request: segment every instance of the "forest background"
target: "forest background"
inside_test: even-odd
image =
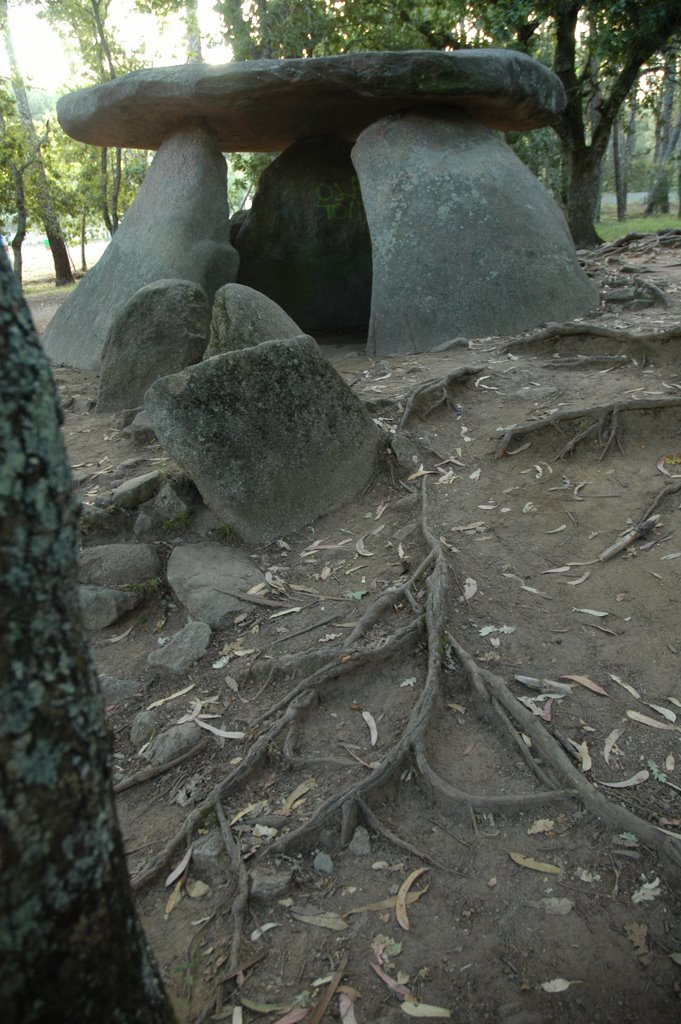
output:
[[[619,0],[605,3],[575,0],[447,0],[437,3],[403,0],[243,0],[129,0],[0,0],[0,232],[10,237],[16,274],[22,279],[24,242],[31,230],[43,237],[54,265],[54,282],[65,286],[86,269],[86,240],[113,236],[139,186],[153,154],[133,150],[97,149],[70,140],[59,128],[55,111],[59,94],[114,78],[139,68],[184,62],[318,56],[368,50],[434,49],[441,50],[492,46],[522,50],[552,68],[565,85],[569,105],[553,127],[507,137],[510,145],[563,206],[577,247],[588,247],[628,230],[648,230],[678,224],[681,169],[681,6],[677,0]],[[259,175],[274,154],[231,154],[229,160],[229,196],[232,212],[249,203]],[[54,41],[38,75],[39,48],[26,42],[26,10],[50,28]],[[77,270],[68,245],[81,248]],[[628,208],[630,194],[639,193],[639,206]],[[603,194],[615,195],[614,206],[603,205]],[[640,218],[621,226],[632,214]]]

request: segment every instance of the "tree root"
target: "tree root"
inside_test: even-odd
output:
[[[509,339],[501,345],[499,351],[506,352],[519,348],[528,348],[549,341],[556,341],[570,337],[585,336],[613,340],[619,343],[637,346],[642,346],[659,343],[664,343],[674,340],[681,340],[681,324],[676,324],[658,331],[635,332],[619,328],[612,328],[592,323],[569,321],[551,325],[521,336]]]
[[[486,367],[480,366],[470,367],[460,367],[439,379],[429,380],[421,383],[401,399],[404,403],[404,408],[397,428],[399,432],[413,415],[418,415],[422,420],[442,405],[447,405],[449,398],[449,390],[454,381],[459,381],[483,371]]]
[[[640,521],[645,521],[657,510],[667,497],[681,492],[681,479],[677,482],[667,484],[657,495],[642,517]]]
[[[604,405],[559,412],[539,420],[517,424],[505,429],[495,451],[495,458],[500,458],[505,454],[511,441],[532,433],[573,420],[582,420],[594,417],[598,417],[569,440],[554,458],[561,459],[570,454],[578,444],[597,433],[600,439],[601,447],[600,459],[604,458],[616,440],[620,415],[625,412],[658,410],[670,408],[681,408],[681,398],[674,396],[658,398],[622,401]]]
[[[586,808],[609,826],[619,831],[632,831],[644,845],[658,853],[676,873],[681,869],[681,844],[662,830],[642,819],[626,808],[613,802],[597,790],[575,766],[557,741],[533,714],[518,701],[503,679],[486,669],[479,667],[471,655],[450,635],[449,643],[480,702],[493,708],[496,700],[529,738],[541,759],[578,797]]]
[[[237,845],[234,839],[219,798],[215,802],[215,807],[225,848],[231,864],[237,878],[237,891],[231,907],[232,929],[232,936],[229,966],[230,971],[236,970],[239,964],[243,924],[248,904],[249,894],[249,882],[248,873]]]
[[[210,739],[207,737],[200,740],[188,750],[170,761],[160,765],[150,766],[122,779],[114,785],[114,793],[119,793],[157,777],[201,753],[208,747]]]

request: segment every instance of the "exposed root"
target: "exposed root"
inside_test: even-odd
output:
[[[441,405],[447,405],[449,398],[449,389],[454,381],[459,381],[483,371],[484,367],[480,366],[472,367],[460,367],[441,378],[423,382],[417,386],[402,399],[405,404],[397,429],[401,430],[413,415],[417,415],[423,420]]]
[[[611,328],[593,323],[570,321],[551,325],[521,336],[510,339],[500,346],[500,351],[505,352],[521,348],[530,348],[548,341],[556,341],[572,337],[585,336],[612,340],[624,345],[643,346],[675,340],[681,340],[681,324],[676,324],[658,331],[635,332],[619,328]]]
[[[582,442],[595,433],[599,434],[601,446],[600,458],[604,457],[617,439],[620,414],[629,412],[681,408],[681,398],[674,396],[667,397],[624,401],[572,410],[558,412],[539,420],[517,424],[505,429],[496,449],[495,458],[500,458],[505,454],[511,442],[531,433],[574,420],[595,419],[569,440],[554,458],[558,459],[567,457]]]
[[[197,742],[193,747],[170,761],[160,765],[150,766],[122,779],[114,785],[114,793],[119,793],[157,777],[201,753],[208,747],[210,741],[207,737]]]
[[[668,484],[659,492],[641,518],[643,520],[649,519],[652,514],[655,513],[662,503],[670,496],[681,492],[681,479],[677,482]]]
[[[631,364],[631,359],[626,355],[615,354],[611,355],[605,354],[595,354],[593,355],[586,355],[556,356],[548,362],[542,364],[543,368],[552,369],[558,368],[569,369],[575,369],[605,364],[612,365],[627,365]]]
[[[643,820],[623,806],[614,803],[597,790],[575,766],[557,741],[531,712],[520,703],[502,679],[486,669],[479,667],[471,655],[450,635],[449,640],[451,647],[468,678],[476,695],[483,701],[494,706],[494,697],[525,734],[529,736],[538,754],[546,765],[577,795],[586,808],[617,831],[632,831],[644,845],[660,854],[674,870],[681,870],[681,844],[662,830]]]
[[[233,838],[230,827],[219,799],[215,803],[215,807],[225,848],[231,864],[237,878],[237,891],[231,906],[232,936],[229,966],[230,970],[236,970],[239,963],[243,925],[249,897],[249,882],[248,873],[238,847]]]

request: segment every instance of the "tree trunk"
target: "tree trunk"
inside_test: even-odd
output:
[[[12,176],[15,200],[16,216],[17,227],[11,243],[13,253],[14,273],[20,285],[23,281],[23,258],[22,247],[26,236],[27,220],[27,211],[23,176],[24,168],[18,166],[11,160],[10,165],[10,172]]]
[[[7,8],[7,0],[0,0],[0,27],[2,31],[10,69],[11,80],[19,117],[27,142],[27,147],[31,152],[35,152],[32,174],[36,201],[52,253],[57,287],[74,282],[68,253],[59,221],[54,205],[49,184],[41,154],[41,146],[35,129],[24,81],[16,60],[9,24]]]
[[[119,146],[115,151],[115,159],[114,170],[111,193],[111,219],[114,234],[118,228],[120,221],[118,208],[122,175],[122,151]]]
[[[627,180],[627,168],[625,162],[625,156],[621,129],[620,120],[618,117],[613,124],[612,135],[612,146],[617,212],[617,221],[621,222],[626,220],[628,187]]]
[[[102,217],[105,225],[110,235],[113,236],[114,229],[109,210],[108,191],[108,151],[107,147],[102,147],[100,151],[100,202]]]
[[[187,54],[187,63],[200,63],[203,61],[200,26],[198,15],[198,0],[184,0],[185,31]]]
[[[668,57],[665,63],[664,77],[658,103],[654,112],[655,120],[655,142],[653,164],[648,196],[643,216],[652,215],[656,213],[669,214],[670,166],[670,158],[673,150],[672,135],[672,114],[676,82],[676,57]]]
[[[86,251],[86,237],[87,215],[86,211],[84,209],[81,216],[81,235],[80,239],[81,261],[81,271],[83,274],[87,272]]]
[[[567,211],[567,219],[576,248],[588,248],[600,244],[602,240],[596,231],[594,223],[600,185],[601,155],[591,147],[584,146],[564,151],[564,155],[568,169]]]
[[[3,967],[0,977],[0,1001],[4,1024],[48,1024],[70,1020],[79,1024],[166,1024],[175,1018],[136,917],[113,802],[110,743],[96,676],[80,618],[77,582],[78,503],[59,430],[60,416],[52,376],[16,280],[4,255],[0,256],[0,506],[0,762],[4,767],[0,792],[0,945]]]

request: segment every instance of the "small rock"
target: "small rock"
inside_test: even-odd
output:
[[[160,471],[154,470],[146,474],[129,479],[112,493],[115,506],[122,508],[134,508],[153,497],[161,487],[162,477]]]
[[[159,557],[154,547],[148,544],[108,544],[88,547],[81,551],[79,558],[79,578],[81,583],[99,586],[110,587],[138,584],[159,576],[161,569]]]
[[[436,352],[443,352],[458,348],[470,348],[470,341],[464,337],[457,337],[442,342],[433,348],[431,351]]]
[[[332,858],[326,852],[320,852],[314,857],[313,866],[314,870],[320,874],[329,875],[333,874],[334,866]]]
[[[149,665],[165,669],[174,673],[181,674],[205,654],[211,638],[212,632],[210,627],[206,622],[191,621],[171,639],[169,643],[149,655],[147,660]]]
[[[122,430],[130,426],[130,425],[141,410],[142,412],[142,406],[134,409],[126,409],[118,411],[112,418],[112,423],[115,428]]]
[[[193,874],[213,886],[217,886],[226,882],[229,874],[229,866],[223,840],[219,832],[215,831],[195,841],[193,848],[191,869]]]
[[[155,442],[157,438],[146,411],[142,410],[135,418],[130,426],[124,433],[132,439],[133,443],[136,447],[141,447]]]
[[[611,289],[603,295],[603,298],[606,303],[626,303],[636,299],[636,289],[633,287],[621,287]]]
[[[145,682],[134,680],[124,680],[106,675],[100,675],[100,687],[105,704],[114,703],[138,695],[148,688],[150,682]]]
[[[156,717],[152,711],[144,710],[137,714],[133,720],[130,732],[130,739],[132,744],[138,749],[151,739],[157,727],[157,722]]]
[[[357,856],[365,856],[371,854],[370,838],[367,829],[359,825],[355,830],[351,841],[349,845],[350,852]]]
[[[159,518],[149,511],[143,510],[137,516],[133,528],[133,535],[140,540],[145,539],[149,539],[156,536],[160,528],[160,523]]]
[[[180,495],[172,482],[168,481],[161,488],[154,501],[154,510],[162,522],[167,522],[173,520],[177,520],[187,516],[189,512],[189,506]]]
[[[255,902],[268,903],[273,899],[283,897],[289,890],[293,881],[293,869],[270,870],[259,868],[254,868],[250,875],[251,881],[250,895]]]
[[[112,624],[125,613],[135,608],[141,600],[141,595],[133,593],[100,586],[81,586],[79,589],[82,620],[87,629],[95,630],[102,629]]]
[[[158,735],[150,744],[143,756],[154,765],[164,764],[187,752],[202,738],[203,731],[192,722],[172,726]]]

